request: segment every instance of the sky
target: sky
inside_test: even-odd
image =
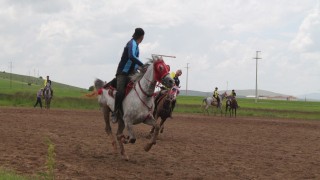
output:
[[[221,90],[234,90],[255,89],[256,73],[256,51],[260,51],[258,63],[258,89],[266,90],[289,95],[299,95],[309,93],[320,93],[320,6],[319,0],[270,0],[266,1],[254,0],[151,0],[39,0],[0,0],[0,71],[10,72],[10,65],[12,61],[12,73],[41,77],[49,75],[51,80],[62,83],[88,89],[96,78],[108,81],[115,77],[116,70],[124,47],[130,39],[136,27],[142,27],[145,31],[145,37],[140,46],[140,61],[145,62],[154,54],[174,55],[178,58],[164,58],[165,62],[170,65],[172,72],[180,68],[183,72],[180,78],[182,89],[194,90],[212,92],[216,86]]]

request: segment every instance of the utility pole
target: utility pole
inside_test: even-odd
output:
[[[228,80],[227,83],[226,91],[228,91]]]
[[[262,51],[256,51],[256,57],[252,58],[255,59],[256,59],[256,81],[255,94],[255,103],[257,103],[258,99],[258,80],[257,79],[258,79],[257,75],[258,67],[258,59],[263,59],[258,57],[258,53]]]
[[[187,70],[186,83],[186,95],[188,95],[188,71],[190,67],[189,66],[190,63],[187,63],[187,67],[185,67]]]
[[[12,88],[12,60],[10,63],[10,88]]]

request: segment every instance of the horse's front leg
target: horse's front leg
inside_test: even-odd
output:
[[[226,104],[225,113],[225,117],[227,113],[227,110],[228,106]]]
[[[124,127],[125,129],[125,124],[123,119],[119,119],[118,122],[117,138],[119,144],[120,150],[121,155],[123,159],[128,160],[129,160],[129,158],[125,151],[124,146],[123,144],[128,142],[127,141],[123,133]]]
[[[151,140],[150,138],[150,143],[147,143],[144,148],[144,150],[148,152],[151,148],[152,146],[156,144],[156,140],[158,136],[159,132],[160,126],[155,119],[151,116],[150,118],[144,121],[144,123],[154,127],[155,130],[153,134],[152,135]]]
[[[206,105],[205,110],[209,116],[209,105]]]
[[[149,140],[154,132],[155,128],[153,125],[150,131],[148,136],[147,137]],[[155,119],[157,122],[158,117],[159,117],[157,113],[155,115]]]
[[[160,125],[160,133],[163,133],[164,127],[164,122],[165,122],[167,118],[163,118],[162,120],[161,118]]]
[[[136,140],[135,134],[133,128],[133,124],[130,122],[129,124],[126,120],[125,123],[126,121],[125,127],[126,125],[129,136],[129,141],[127,142],[134,144]]]

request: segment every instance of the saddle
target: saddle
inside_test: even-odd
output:
[[[114,79],[113,79],[103,86],[103,88],[108,90],[108,94],[113,98],[115,98],[114,95],[114,91],[116,90],[117,86],[117,81],[115,77]],[[131,81],[127,84],[125,94],[126,97],[128,93],[133,89],[134,85],[135,84]]]

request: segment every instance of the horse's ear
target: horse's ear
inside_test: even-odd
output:
[[[167,65],[167,70],[170,71],[170,65]]]
[[[165,69],[164,68],[161,64],[159,67],[159,71],[161,72]]]

